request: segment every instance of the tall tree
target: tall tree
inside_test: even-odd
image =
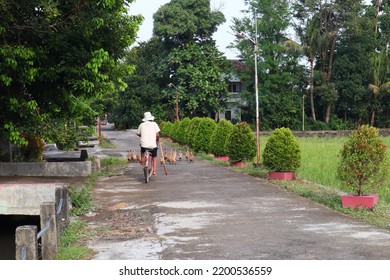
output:
[[[170,96],[173,102],[177,102],[180,107],[180,112],[183,117],[189,114],[198,115],[212,114],[218,112],[224,104],[227,93],[227,84],[226,80],[222,79],[223,73],[227,73],[227,64],[225,56],[218,50],[212,36],[217,29],[219,25],[226,21],[224,15],[219,11],[211,11],[209,0],[174,0],[162,6],[154,15],[154,34],[164,42],[169,54],[161,65],[161,75],[169,78],[168,83],[173,85]]]
[[[330,117],[339,95],[337,88],[333,81],[333,67],[335,59],[336,47],[339,40],[340,36],[345,30],[348,23],[354,21],[359,15],[362,5],[362,1],[348,0],[308,0],[298,0],[294,6],[295,16],[299,23],[296,28],[299,32],[302,44],[307,47],[310,46],[309,50],[315,51],[314,56],[312,54],[306,55],[310,64],[311,69],[313,69],[313,57],[315,57],[315,66],[311,76],[311,105],[312,117],[316,120],[315,109],[322,107],[323,113],[323,119],[326,123],[330,123]],[[317,70],[317,78],[314,77]],[[314,104],[316,99],[318,104]],[[314,95],[318,96],[317,100]]]
[[[128,86],[119,96],[112,111],[112,120],[118,128],[134,128],[138,126],[142,115],[146,111],[151,111],[156,118],[156,121],[167,120],[172,113],[169,104],[169,99],[161,88],[166,87],[168,82],[160,75],[159,70],[161,62],[169,53],[165,48],[164,44],[156,37],[152,37],[148,42],[142,42],[137,46],[132,48],[130,52],[126,55],[125,62],[126,64],[135,66],[135,70],[133,74],[128,76],[124,80]]]
[[[261,1],[245,1],[248,8],[246,11],[246,16],[241,19],[235,19],[232,28],[235,33],[244,32],[250,40],[237,40],[235,44],[245,62],[247,67],[242,69],[240,76],[244,78],[245,85],[249,91],[254,90],[253,74],[248,74],[254,72],[253,47],[253,43],[258,41],[258,52],[254,54],[257,55],[259,84],[259,105],[262,117],[262,126],[265,128],[274,128],[282,126],[286,126],[297,128],[300,122],[299,113],[301,94],[298,84],[302,69],[298,64],[299,53],[295,52],[286,42],[290,41],[287,30],[290,25],[291,12],[288,0],[279,0],[275,1],[269,0]],[[250,98],[247,103],[253,106],[255,96],[253,93],[247,96]],[[257,25],[257,40],[256,40],[256,31],[255,24]],[[254,24],[253,20],[255,14],[257,16]],[[254,106],[251,111],[254,112]],[[245,76],[242,72],[246,72]]]
[[[336,110],[336,115],[345,122],[351,123],[347,128],[353,128],[358,123],[365,123],[368,118],[367,108],[369,103],[369,94],[367,86],[371,81],[371,76],[372,68],[370,55],[375,48],[375,36],[373,30],[373,22],[370,14],[362,13],[361,16],[355,17],[354,20],[347,23],[340,37],[336,46],[337,51],[334,64],[333,79],[340,97],[337,103]]]
[[[163,70],[169,69],[170,73],[174,73],[169,80],[176,86],[172,88],[172,98],[178,98],[181,117],[190,116],[204,116],[213,115],[225,107],[226,101],[228,96],[227,87],[227,81],[223,77],[223,73],[227,73],[229,67],[229,63],[220,51],[214,45],[209,43],[203,44],[189,43],[184,49],[176,48],[172,50],[162,65]]]
[[[314,121],[316,121],[316,117],[314,97],[314,68],[316,59],[316,55],[318,47],[318,39],[320,31],[319,25],[319,21],[316,15],[312,17],[307,18],[300,15],[300,19],[304,21],[303,25],[295,25],[295,29],[300,40],[301,46],[308,62],[309,62],[310,72],[309,70],[310,75],[309,80],[310,90],[309,88],[310,94],[310,105],[311,115]]]
[[[219,11],[212,11],[210,8],[210,0],[170,0],[172,1],[160,7],[158,11],[154,15],[154,27],[153,32],[157,37],[161,38],[165,41],[173,43],[176,46],[183,46],[187,43],[197,41],[195,42],[209,41],[214,33],[216,32],[219,25],[225,22],[225,16]]]
[[[115,94],[126,87],[123,78],[133,71],[131,66],[119,62],[126,52],[127,47],[133,42],[142,17],[128,15],[128,5],[133,1],[123,0],[80,1],[76,0],[62,1],[40,0],[30,0],[10,1],[0,0],[0,74],[0,107],[0,126],[12,141],[20,144],[19,132],[24,131],[45,137],[50,129],[56,130],[55,124],[69,119],[92,121],[100,111],[101,106],[93,108],[93,99],[103,99],[107,96]]]
[[[387,33],[390,31],[390,27],[388,26],[390,17],[389,8],[389,2],[384,3],[380,0],[375,0],[375,14],[374,25],[375,43],[376,41],[375,50],[371,55],[372,67],[372,83],[369,84],[369,89],[372,93],[371,112],[370,125],[374,126],[377,112],[384,107],[381,101],[382,96],[388,94],[390,89],[390,72],[389,65],[390,61],[389,44],[390,35]]]

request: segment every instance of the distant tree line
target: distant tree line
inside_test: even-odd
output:
[[[179,107],[180,118],[195,116],[214,116],[225,107],[228,97],[226,80],[220,80],[223,75],[236,71],[244,85],[240,107],[243,120],[253,124],[255,120],[255,100],[253,42],[257,39],[259,106],[262,129],[272,129],[283,126],[301,130],[303,118],[307,129],[317,130],[330,129],[351,129],[360,124],[368,124],[380,127],[388,127],[390,111],[389,78],[389,1],[373,1],[368,6],[364,0],[310,0],[246,0],[242,17],[234,19],[231,27],[234,34],[243,32],[252,40],[238,39],[230,44],[240,52],[239,58],[245,65],[238,69],[232,67],[217,50],[211,35],[224,20],[221,13],[209,9],[209,1],[174,0],[160,8],[154,16],[154,38],[132,49],[127,59],[136,66],[135,75],[128,77],[127,83],[133,84],[121,95],[127,104],[121,103],[114,111],[114,120],[126,127],[135,126],[144,110],[151,110],[162,120],[175,120],[175,104]]]
[[[254,47],[253,42],[257,41],[259,104],[261,129],[272,129],[283,126],[300,130],[304,114],[307,129],[338,129],[355,128],[357,124],[369,124],[378,127],[388,127],[390,116],[389,74],[390,0],[374,0],[369,4],[362,0],[246,0],[242,17],[233,19],[232,33],[244,33],[253,40],[237,39],[230,46],[238,50],[243,67],[236,69],[218,49],[212,36],[225,20],[222,10],[211,10],[209,0],[174,0],[162,6],[154,15],[154,36],[148,41],[134,46],[142,15],[132,16],[131,0],[68,1],[35,0],[0,1],[0,137],[19,146],[26,145],[31,135],[52,142],[69,142],[75,137],[78,126],[94,124],[97,117],[109,112],[109,121],[114,121],[118,128],[136,127],[145,111],[151,111],[159,121],[173,121],[187,117],[209,117],[217,119],[218,113],[223,111],[229,98],[228,86],[229,74],[235,70],[245,87],[240,105],[243,120],[251,124],[255,123]],[[0,140],[0,158],[3,152]]]

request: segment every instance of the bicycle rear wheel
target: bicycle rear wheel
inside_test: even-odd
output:
[[[148,167],[146,166],[144,166],[143,169],[145,179],[145,183],[148,183],[150,178],[149,176]]]
[[[145,180],[145,183],[148,183],[150,181],[150,177],[152,176],[153,171],[153,167],[152,158],[150,154],[150,153],[147,152],[146,156],[146,160],[144,168],[143,168]]]

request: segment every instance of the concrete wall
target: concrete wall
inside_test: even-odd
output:
[[[0,184],[0,215],[40,215],[40,207],[43,202],[55,202],[55,192],[56,188],[61,187],[65,187],[66,184],[39,183],[35,184]]]
[[[85,177],[89,176],[92,172],[92,165],[91,161],[82,161],[78,162],[34,162],[12,163],[0,163],[0,176],[40,176],[63,177]]]

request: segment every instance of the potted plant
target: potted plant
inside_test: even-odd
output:
[[[220,160],[227,161],[230,159],[227,155],[227,149],[226,147],[228,140],[233,128],[233,124],[230,121],[223,119],[218,122],[216,127],[211,137],[210,144],[210,152],[215,155],[215,159]]]
[[[337,171],[337,176],[346,187],[354,193],[342,195],[342,207],[358,207],[373,208],[379,200],[379,195],[372,192],[383,183],[386,177],[387,171],[386,148],[378,134],[378,129],[367,125],[363,125],[353,132],[349,137],[347,141],[343,146],[340,153],[341,159]]]
[[[256,139],[254,134],[252,130],[249,125],[245,122],[241,122],[234,125],[227,142],[226,146],[227,156],[229,157],[230,165],[233,166],[243,167],[245,161],[252,161],[256,153]]]
[[[295,171],[299,168],[301,161],[301,151],[297,141],[292,132],[289,128],[278,128],[273,131],[266,144],[263,154],[263,163],[266,168],[269,172],[267,174],[267,178],[273,180],[291,180],[295,179]]]

